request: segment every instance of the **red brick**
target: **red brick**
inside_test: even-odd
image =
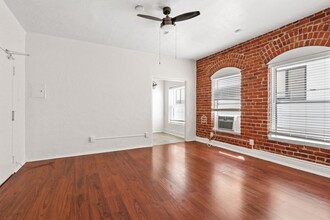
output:
[[[269,71],[266,64],[272,59],[282,53],[295,48],[305,46],[330,46],[330,24],[330,8],[315,14],[255,38],[196,61],[197,76],[196,97],[197,107],[196,112],[197,118],[196,122],[197,136],[208,138],[213,126],[213,115],[211,111],[211,100],[212,94],[210,77],[217,71],[225,67],[236,67],[241,69],[242,77],[242,85],[241,92],[242,102],[241,135],[233,135],[221,132],[221,136],[216,136],[217,140],[246,147],[249,147],[247,140],[253,137],[256,141],[257,148],[271,152],[293,157],[304,160],[316,162],[322,164],[330,165],[330,150],[322,149],[316,147],[287,144],[268,140],[267,136],[269,124],[268,119],[268,80]],[[206,125],[202,125],[200,118],[202,115],[206,115],[208,120]],[[235,140],[229,137],[241,138],[242,141]]]

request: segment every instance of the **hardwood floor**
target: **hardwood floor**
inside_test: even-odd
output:
[[[195,142],[190,142],[124,151],[28,163],[0,188],[0,220],[15,219],[135,219],[252,219],[306,219],[310,220],[319,219],[330,219],[330,180],[322,177],[289,168],[243,155],[245,160],[238,159],[218,152],[228,153],[234,155],[238,154],[217,148],[209,148],[203,144]]]

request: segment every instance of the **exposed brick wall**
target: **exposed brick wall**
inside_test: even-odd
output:
[[[242,108],[241,121],[241,135],[237,135],[225,133],[218,133],[216,140],[238,145],[245,147],[250,147],[246,140],[255,139],[255,148],[271,152],[327,165],[330,165],[330,150],[322,149],[315,147],[290,144],[268,140],[269,113],[268,102],[268,70],[267,63],[275,57],[282,53],[295,48],[306,46],[330,46],[330,8],[327,9],[258,37],[225,50],[204,58],[197,61],[197,129],[197,136],[207,138],[212,130],[213,126],[213,116],[211,110],[212,86],[210,77],[219,70],[225,67],[236,67],[241,69],[242,78],[241,97]],[[201,117],[207,115],[207,123],[202,124]]]

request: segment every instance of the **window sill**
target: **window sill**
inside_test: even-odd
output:
[[[219,129],[213,128],[213,131],[217,132],[230,133],[231,134],[240,135],[240,132],[236,132],[231,130]]]
[[[173,121],[169,121],[169,124],[182,125],[186,124],[184,123],[186,122]]]
[[[273,141],[277,141],[292,144],[305,145],[307,146],[316,147],[324,149],[330,149],[330,144],[320,141],[309,140],[301,138],[291,137],[275,134],[268,134],[268,139]]]

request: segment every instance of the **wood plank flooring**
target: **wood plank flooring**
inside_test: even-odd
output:
[[[243,155],[245,160],[237,159],[224,154],[220,154],[218,150],[234,155],[238,154],[218,148],[209,148],[203,144],[195,142],[188,142],[124,151],[27,163],[22,169],[5,183],[0,189],[0,220],[15,219],[80,219],[155,219],[159,220],[166,219],[284,219],[304,220],[330,219],[330,179],[303,172]]]

